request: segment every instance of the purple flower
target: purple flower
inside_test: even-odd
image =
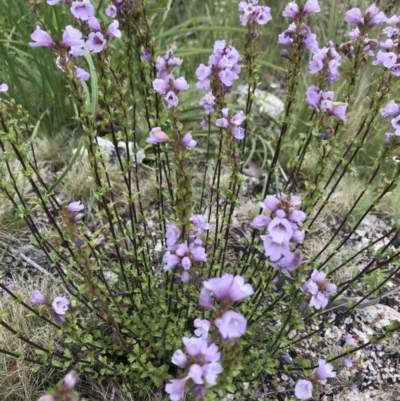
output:
[[[302,264],[302,260],[300,254],[296,252],[285,251],[282,258],[276,262],[276,266],[273,263],[273,267],[277,266],[288,271],[292,271],[294,268],[298,267]]]
[[[87,21],[89,18],[94,16],[95,12],[95,10],[93,6],[90,2],[89,0],[82,0],[82,2],[76,1],[72,2],[71,11],[74,17],[83,21]]]
[[[47,4],[51,5],[52,6],[57,4],[62,1],[63,1],[65,4],[66,0],[47,0]]]
[[[166,249],[169,251],[176,251],[181,232],[180,231],[175,225],[170,225],[167,227],[166,236],[165,234],[166,240],[166,245],[167,245]]]
[[[173,355],[171,360],[172,362],[172,363],[181,368],[185,368],[187,365],[188,361],[188,357],[180,350],[176,350]]]
[[[216,319],[215,323],[219,330],[220,335],[224,339],[230,339],[240,337],[245,334],[247,326],[247,322],[245,318],[240,314],[236,312],[232,311],[227,311],[220,318]]]
[[[312,397],[313,385],[310,381],[306,380],[299,380],[296,385],[294,390],[296,398],[302,400],[306,400]]]
[[[397,56],[395,53],[391,52],[384,52],[380,50],[379,51],[377,55],[377,59],[372,62],[373,65],[383,64],[386,68],[390,69],[391,68],[396,64],[397,60]]]
[[[267,229],[269,224],[271,221],[272,220],[270,216],[267,216],[262,214],[253,219],[252,223],[249,225],[253,228],[258,229]]]
[[[43,30],[38,26],[37,25],[35,31],[30,35],[31,39],[35,42],[31,42],[28,44],[32,47],[54,47],[55,45],[51,37],[47,32]]]
[[[15,288],[15,283],[11,283],[6,286],[6,287],[9,291],[13,291]]]
[[[171,141],[166,133],[162,131],[160,127],[155,127],[150,131],[149,136],[146,140],[146,143],[152,144],[169,142]]]
[[[197,142],[192,137],[192,136],[191,132],[189,132],[185,134],[181,141],[181,144],[184,146],[192,148],[196,146]]]
[[[209,230],[210,228],[210,224],[205,222],[203,216],[199,214],[200,215],[194,215],[190,218],[190,222],[197,228],[197,230],[203,231],[201,230]],[[199,234],[198,232],[197,235]]]
[[[52,305],[52,307],[55,312],[59,315],[64,315],[68,309],[69,301],[64,297],[57,297],[53,300]]]
[[[194,325],[196,328],[195,332],[194,330],[195,335],[204,339],[208,338],[208,333],[210,329],[211,325],[211,324],[208,320],[204,319],[204,320],[199,319],[195,319],[194,321]]]
[[[199,299],[199,305],[205,307],[203,308],[211,309],[215,309],[211,295],[211,294],[207,289],[203,288],[202,290],[201,288]]]
[[[186,381],[188,379],[171,379],[169,383],[165,385],[165,390],[170,396],[171,401],[178,401],[184,398],[185,393]]]
[[[108,17],[115,18],[117,14],[117,8],[116,6],[111,4],[112,5],[108,5],[105,12]]]
[[[90,77],[90,74],[88,72],[81,68],[75,66],[75,71],[77,78],[81,80],[81,82],[87,81]]]
[[[243,277],[238,275],[234,276],[231,274],[225,274],[219,278],[213,278],[208,280],[203,283],[205,289],[211,291],[215,296],[219,300],[226,300],[232,303],[239,301],[253,294],[254,292],[253,287],[249,284],[245,284]]]
[[[179,100],[177,96],[173,91],[169,91],[164,98],[167,104],[167,107],[168,109],[172,107],[177,107],[179,103]]]
[[[42,396],[36,401],[56,401],[56,399],[53,395],[49,394]]]
[[[89,19],[88,17],[87,24],[88,26],[91,30],[96,32],[101,30],[101,26],[97,19],[94,17],[90,17]]]
[[[216,99],[214,95],[210,92],[211,93],[207,93],[200,101],[199,104],[204,107],[206,114],[209,114],[213,112],[214,110],[215,101]]]
[[[269,234],[272,241],[278,244],[288,243],[291,238],[293,234],[292,224],[285,218],[276,217],[269,223],[268,228]]]
[[[86,42],[86,47],[91,51],[94,53],[98,53],[102,51],[104,48],[107,42],[107,40],[106,40],[101,32],[91,32]]]
[[[367,8],[365,16],[365,20],[368,21],[368,28],[372,28],[384,22],[386,22],[387,18],[383,12],[379,12],[379,8],[374,4],[373,4],[368,8]]]
[[[267,235],[261,235],[261,237],[260,237],[263,241],[264,251],[265,249],[265,254],[272,262],[276,262],[289,251],[289,244],[287,243],[280,243],[274,242],[271,236]]]
[[[83,48],[76,46],[72,46],[69,52],[69,55],[74,59],[81,56],[85,54],[85,50]]]
[[[290,2],[285,8],[282,14],[284,17],[288,17],[294,19],[296,19],[299,13],[299,8],[297,3],[295,2]]]
[[[345,21],[351,24],[360,25],[364,24],[364,19],[362,16],[361,10],[358,8],[354,8],[346,12]]]
[[[77,202],[72,202],[67,206],[67,210],[71,213],[82,212],[80,211],[84,210],[84,205],[80,202],[82,201],[75,201]]]
[[[63,34],[62,46],[65,47],[72,47],[74,46],[81,47],[84,45],[84,41],[82,38],[82,34],[79,30],[74,28],[70,25],[68,25],[65,29],[64,33]]]
[[[341,57],[335,48],[333,42],[329,42],[328,46],[318,50],[314,55],[312,60],[309,65],[309,70],[311,74],[314,74],[326,68],[326,76],[328,80],[329,85],[334,81],[338,80],[340,76],[337,69],[341,65],[340,61]]]
[[[322,95],[320,91],[316,90],[318,89],[314,84],[307,89],[306,94],[306,100],[309,105],[318,111],[319,109],[319,104],[321,100]]]
[[[316,378],[319,380],[323,380],[328,378],[332,378],[336,377],[336,372],[334,372],[334,368],[332,364],[328,363],[324,360],[319,360],[318,366],[319,364],[319,366],[316,372]]]
[[[108,26],[105,37],[108,38],[112,37],[121,38],[122,34],[120,30],[118,29],[119,25],[119,24],[118,20],[115,20]]]
[[[307,0],[304,6],[303,11],[304,14],[308,14],[314,12],[319,12],[321,11],[318,3],[318,0]]]
[[[4,83],[0,85],[0,92],[7,92],[8,90],[8,85],[5,83]]]
[[[316,310],[318,310],[326,307],[328,303],[328,299],[323,293],[319,292],[315,295],[313,295],[311,299],[309,304],[310,306],[314,306]]]
[[[345,340],[345,344],[348,345],[352,346],[355,345],[356,341],[352,336],[348,335],[347,334],[344,338]]]
[[[46,304],[46,299],[44,295],[38,290],[34,290],[32,293],[32,295],[31,302],[37,304]]]
[[[71,390],[75,387],[79,380],[77,373],[74,371],[70,371],[64,378],[64,382],[67,389]]]
[[[353,366],[353,358],[350,357],[350,356],[346,356],[343,358],[343,362],[346,367],[349,368]]]
[[[400,115],[400,108],[398,104],[393,100],[391,100],[385,107],[382,112],[381,115],[383,117],[397,116]]]

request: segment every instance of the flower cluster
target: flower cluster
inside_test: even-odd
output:
[[[187,351],[188,356],[181,350],[175,351],[171,359],[174,364],[179,367],[187,370],[187,375],[183,378],[170,380],[169,384],[166,384],[165,391],[169,394],[172,401],[178,401],[184,397],[187,381],[190,379],[194,384],[191,390],[196,399],[204,397],[206,391],[206,387],[204,380],[210,385],[216,385],[217,376],[224,370],[219,362],[221,354],[217,346],[208,339],[196,338],[194,337],[190,338],[184,337],[182,339]]]
[[[340,76],[337,69],[341,64],[340,62],[341,58],[340,54],[336,50],[334,43],[330,41],[327,46],[320,49],[315,53],[312,60],[309,65],[309,72],[312,74],[316,74],[322,70],[326,76],[329,86],[334,81],[339,80]]]
[[[205,90],[209,91],[211,88],[211,83],[212,79],[216,80],[219,84],[223,86],[225,93],[230,93],[232,88],[233,81],[239,78],[239,73],[241,72],[241,68],[238,63],[243,59],[234,47],[227,45],[225,40],[217,40],[214,45],[213,53],[209,58],[208,65],[200,64],[196,71],[196,75],[199,81],[197,82],[196,87],[200,90]]]
[[[65,322],[64,314],[68,311],[69,306],[69,302],[67,298],[63,297],[55,297],[51,304],[53,311],[55,312],[54,319],[56,323],[61,324]],[[33,290],[32,295],[31,302],[36,304],[47,305],[49,306],[46,297],[38,290]]]
[[[314,84],[307,89],[306,94],[306,100],[309,105],[319,112],[323,114],[328,117],[335,117],[343,121],[346,121],[346,110],[349,103],[339,104],[335,105],[333,101],[334,99],[334,91],[326,91],[328,92],[320,91]]]
[[[395,133],[386,133],[384,139],[385,142],[390,143],[390,142],[393,137],[397,137],[400,136],[400,106],[393,100],[392,99],[385,107],[381,113],[381,114],[384,118],[393,117],[391,120],[391,124],[394,129],[395,129]]]
[[[298,252],[290,252],[290,243],[302,243],[304,239],[304,231],[299,230],[299,226],[304,220],[306,216],[304,212],[295,208],[300,205],[301,201],[300,197],[296,196],[289,196],[282,193],[280,194],[267,196],[264,201],[259,203],[260,207],[270,212],[270,215],[260,214],[252,222],[250,227],[261,230],[265,229],[268,231],[267,235],[260,235],[263,242],[265,254],[273,263],[273,267],[280,267],[290,271],[301,264],[301,258]]]
[[[306,400],[311,399],[314,386],[312,382],[308,380],[300,379],[297,383],[294,390],[296,398],[302,400]],[[328,363],[324,360],[319,360],[318,367],[315,373],[315,377],[316,381],[320,380],[324,380],[328,378],[332,378],[336,377],[336,372],[335,372],[332,364]]]
[[[166,102],[168,108],[177,107],[179,103],[178,96],[179,92],[189,89],[189,85],[184,77],[175,78],[175,77],[172,71],[173,67],[181,65],[183,61],[179,58],[174,57],[172,50],[169,50],[164,57],[165,58],[158,57],[156,61],[157,77],[153,82],[153,87],[156,92],[160,94],[165,95],[164,99]]]
[[[202,241],[199,237],[203,230],[209,230],[209,223],[205,223],[201,215],[194,215],[190,220],[195,227],[194,229],[189,232],[189,244],[186,242],[179,242],[181,235],[180,230],[174,225],[168,226],[166,233],[166,246],[167,251],[163,257],[163,262],[166,264],[162,267],[164,271],[169,271],[171,268],[176,267],[180,269],[180,281],[185,282],[189,281],[190,277],[189,271],[194,263],[199,262],[206,262],[207,260],[205,249],[202,245]]]
[[[225,129],[227,132],[231,134],[234,139],[239,140],[243,140],[245,135],[245,131],[243,128],[239,127],[246,118],[242,110],[234,115],[230,115],[229,108],[225,108],[221,110],[222,118],[216,120],[216,125],[221,128]]]
[[[81,37],[83,36],[81,31],[69,25],[64,30],[61,43],[53,40],[49,33],[37,26],[35,30],[31,35],[32,42],[28,43],[32,47],[50,47],[56,52],[57,56],[56,63],[57,67],[64,71],[61,65],[61,60],[69,61],[85,54],[83,46],[94,53],[98,53],[103,50],[111,37],[121,38],[121,31],[118,29],[119,23],[116,19],[106,28],[102,26],[94,16],[95,12],[94,6],[87,0],[82,1],[73,1],[70,9],[72,14],[75,18],[85,22],[91,31],[86,41]],[[76,77],[83,82],[90,78],[90,74],[80,67],[74,66]],[[46,3],[53,6],[62,0],[51,0]],[[67,53],[68,47],[70,49]]]
[[[272,19],[271,14],[271,8],[264,6],[258,6],[258,0],[250,0],[250,2],[241,1],[238,6],[238,10],[243,13],[239,17],[242,26],[245,26],[250,23],[250,25],[264,25],[268,23]]]
[[[316,38],[316,34],[313,34],[308,26],[303,23],[300,30],[300,36],[303,48],[309,50],[314,53],[318,52],[319,47],[318,42]],[[287,30],[278,35],[278,44],[285,45],[283,46],[293,47],[294,39],[294,35],[296,31],[296,24],[292,22],[289,26]]]
[[[149,136],[146,140],[146,143],[150,144],[163,143],[167,143],[172,142],[172,141],[165,132],[162,131],[160,127],[155,127],[150,131]],[[197,142],[193,138],[191,132],[187,132],[183,137],[179,143],[183,146],[192,148],[196,146]]]
[[[300,6],[295,2],[291,2],[287,5],[282,13],[283,17],[288,17],[293,19],[296,20],[302,16],[315,12],[320,12],[320,8],[319,5],[318,0],[307,0],[304,6]]]
[[[333,294],[337,291],[337,286],[334,284],[326,280],[326,273],[318,271],[314,269],[310,281],[303,283],[301,290],[312,295],[309,305],[313,307],[318,310],[327,306],[328,302],[328,297]]]
[[[214,107],[216,98],[215,97],[211,92],[209,92],[201,99],[199,103],[204,109],[206,114],[211,114],[213,111],[214,113]]]
[[[243,277],[230,274],[225,274],[219,278],[213,278],[203,282],[204,287],[200,293],[199,304],[204,307],[216,311],[212,297],[212,295],[219,300],[222,308],[222,313],[219,317],[215,319],[214,324],[218,329],[220,335],[223,339],[228,340],[239,337],[245,334],[247,326],[247,321],[242,315],[236,312],[228,310],[229,306],[235,302],[239,301],[254,293],[253,287],[249,284],[245,284]]]
[[[374,4],[368,7],[363,17],[361,10],[358,8],[354,8],[346,12],[345,18],[348,23],[357,25],[358,28],[364,33],[376,26],[386,21],[387,19],[384,13],[379,11],[379,8]]]
[[[48,394],[40,397],[37,401],[56,401],[69,400],[73,401],[78,399],[78,396],[76,392],[73,392],[74,387],[78,384],[79,378],[75,371],[69,371],[64,378],[64,385],[56,387],[52,394]]]

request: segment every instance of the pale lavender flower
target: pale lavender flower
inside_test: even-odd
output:
[[[32,293],[32,295],[31,302],[37,304],[46,304],[46,299],[44,295],[38,290],[34,290]]]
[[[167,134],[166,133],[162,131],[160,127],[155,127],[150,131],[149,136],[146,140],[146,143],[152,144],[169,142],[171,141]]]
[[[271,236],[269,235],[261,235],[260,238],[262,239],[265,252],[265,254],[272,262],[276,262],[280,259],[288,252],[289,248],[289,243],[281,243],[275,242]]]
[[[354,359],[349,356],[345,356],[343,359],[343,361],[344,365],[348,368],[351,368],[353,365]]]
[[[96,32],[101,30],[101,26],[98,20],[94,17],[89,17],[87,21],[86,21],[88,26],[91,30]]]
[[[74,371],[70,371],[64,378],[64,382],[66,387],[70,390],[71,390],[75,387],[79,380],[79,378],[76,372]]]
[[[64,2],[65,4],[66,0],[47,0],[47,4],[51,5],[52,6],[57,4],[62,1],[63,2]]]
[[[377,59],[372,62],[373,65],[377,65],[382,64],[387,68],[389,69],[391,68],[396,64],[397,60],[397,56],[395,53],[391,52],[384,52],[380,50],[379,50],[377,54]]]
[[[182,350],[176,350],[172,356],[172,360],[171,358],[172,363],[181,368],[185,368],[187,365],[188,361],[188,357],[184,354]]]
[[[275,217],[268,226],[268,230],[271,240],[275,243],[279,244],[288,243],[291,238],[293,234],[293,229],[291,223],[285,218]]]
[[[35,31],[30,35],[31,39],[35,42],[31,42],[28,44],[32,47],[54,47],[55,45],[51,37],[47,32],[43,30],[38,26],[37,25]]]
[[[391,100],[385,107],[381,114],[383,117],[396,116],[400,115],[400,108],[398,104],[393,100]]]
[[[313,385],[310,381],[301,379],[297,383],[294,390],[296,398],[300,400],[307,400],[312,397]]]
[[[143,46],[142,51],[141,60],[144,61],[146,61],[151,62],[152,60],[150,52],[144,47]]]
[[[210,92],[211,93],[207,93],[200,101],[199,104],[204,107],[206,114],[209,114],[213,112],[214,110],[215,101],[216,99],[214,95]]]
[[[179,100],[177,96],[173,91],[169,91],[164,98],[167,104],[167,108],[177,107],[179,103]]]
[[[49,394],[42,396],[36,401],[56,401],[56,399],[53,395]]]
[[[117,28],[119,28],[119,24],[118,20],[114,20],[108,27],[106,32],[105,37],[107,39],[111,37],[121,38],[122,34],[120,30]]]
[[[79,29],[74,28],[70,25],[67,25],[65,29],[63,35],[62,46],[65,47],[71,47],[76,46],[81,47],[83,46],[85,42],[82,38],[82,33]]]
[[[81,2],[77,1],[72,2],[71,11],[74,17],[83,21],[87,21],[89,18],[94,16],[95,12],[95,10],[93,6],[90,2],[89,0],[82,0]]]
[[[337,81],[340,77],[337,69],[341,65],[340,61],[341,57],[335,48],[335,45],[330,41],[327,47],[318,50],[314,55],[312,60],[309,65],[309,70],[312,75],[320,71],[326,66],[326,76],[328,80],[329,86],[333,81]]]
[[[6,286],[6,287],[9,291],[13,291],[15,288],[15,283],[11,283]]]
[[[324,360],[319,360],[318,366],[319,364],[319,366],[316,372],[316,378],[319,380],[323,380],[328,378],[332,378],[336,377],[336,373],[332,364],[328,363]]]
[[[220,318],[216,319],[215,324],[218,328],[220,334],[223,339],[230,339],[240,337],[244,335],[246,331],[247,326],[247,322],[245,318],[240,314],[236,312],[232,311],[227,311]]]
[[[213,304],[213,300],[212,299],[211,294],[207,289],[203,288],[202,290],[201,288],[199,299],[199,305],[204,307],[205,308],[214,310],[215,308]]]
[[[108,5],[105,12],[108,17],[115,18],[117,14],[117,8],[116,6],[111,4],[112,5]]]
[[[82,212],[80,211],[84,210],[84,205],[80,202],[82,201],[75,201],[77,202],[72,202],[67,206],[67,210],[71,213]]]
[[[304,6],[303,11],[304,14],[307,14],[315,12],[321,12],[320,7],[318,3],[318,0],[307,0]]]
[[[356,341],[352,336],[348,335],[347,334],[344,338],[345,340],[345,344],[348,345],[352,346],[355,345]]]
[[[171,379],[167,385],[166,383],[165,390],[169,395],[171,400],[172,401],[178,401],[184,398],[185,393],[186,381],[188,379]]]
[[[54,320],[57,324],[61,324],[65,323],[66,320],[64,316],[55,314],[54,316]]]
[[[169,225],[167,228],[166,235],[165,234],[166,240],[166,245],[167,245],[166,249],[169,251],[174,251],[177,249],[178,243],[180,236],[181,233],[177,226],[173,225]]]
[[[364,24],[364,19],[362,16],[361,10],[358,8],[354,8],[346,12],[345,21],[351,24],[360,25]]]
[[[299,253],[297,252],[291,252],[287,250],[283,255],[283,257],[275,263],[272,264],[273,267],[279,267],[283,269],[288,271],[292,271],[294,268],[299,267],[302,263],[302,259]]]
[[[90,77],[90,73],[89,73],[83,69],[79,67],[75,66],[75,71],[77,78],[81,80],[81,82],[87,81]]]
[[[194,215],[190,218],[190,222],[199,230],[201,231],[204,230],[209,230],[210,228],[210,224],[205,222],[203,216],[199,214],[200,215]]]
[[[64,297],[57,297],[53,300],[52,305],[52,307],[55,312],[59,315],[63,315],[67,312],[69,303],[68,299]]]
[[[106,45],[107,41],[104,36],[101,32],[91,32],[86,42],[86,47],[91,51],[94,53],[98,53],[102,51]]]
[[[312,85],[307,89],[306,94],[306,100],[309,105],[318,111],[319,109],[319,104],[321,100],[322,94],[321,96],[321,91],[318,91],[318,88],[314,85]]]
[[[269,224],[271,221],[272,220],[270,216],[267,216],[262,214],[253,219],[253,220],[250,225],[252,228],[259,229],[267,229]]]
[[[288,17],[294,19],[296,19],[299,13],[299,8],[297,3],[295,2],[291,2],[287,4],[282,14],[284,17]]]
[[[309,303],[310,306],[314,306],[315,309],[318,310],[326,307],[328,303],[328,299],[323,293],[319,292],[315,295],[313,295]]]
[[[222,277],[218,278],[212,278],[208,280],[203,283],[204,288],[212,292],[219,301],[224,300],[228,301],[232,303],[239,301],[255,293],[251,284],[246,284],[243,277],[238,275],[234,276],[226,273]]]
[[[204,320],[199,319],[195,319],[194,321],[194,325],[196,328],[195,332],[194,330],[195,335],[204,339],[208,338],[208,333],[210,329],[211,325],[211,324],[208,320],[204,319]]]
[[[181,144],[184,146],[192,148],[196,146],[197,143],[198,142],[193,139],[191,132],[189,132],[185,134],[181,141]]]
[[[7,92],[8,90],[9,89],[7,84],[5,83],[4,83],[0,85],[0,92]]]
[[[85,50],[81,47],[76,46],[72,46],[68,54],[74,59],[78,57],[83,56],[85,54]]]

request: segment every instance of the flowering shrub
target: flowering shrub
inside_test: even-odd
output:
[[[367,188],[374,188],[377,196],[363,216],[372,211],[379,200],[397,185],[400,167],[389,162],[400,142],[400,106],[386,97],[399,74],[399,17],[388,18],[374,4],[364,11],[354,8],[346,13],[346,22],[357,25],[349,34],[351,40],[337,45],[333,40],[324,45],[310,27],[321,8],[317,0],[290,2],[281,14],[289,20],[289,27],[276,38],[288,68],[285,110],[278,135],[270,139],[275,151],[265,168],[267,173],[261,194],[257,194],[258,214],[246,222],[246,234],[238,249],[231,241],[240,200],[247,138],[253,134],[252,106],[258,82],[259,43],[274,17],[274,10],[256,0],[238,2],[238,26],[243,26],[243,46],[236,48],[222,38],[216,41],[211,53],[189,78],[179,71],[185,60],[175,55],[173,49],[158,49],[148,14],[152,1],[112,0],[98,9],[90,1],[50,0],[42,6],[63,8],[70,18],[60,37],[49,32],[36,1],[31,3],[38,24],[31,34],[30,47],[46,47],[54,56],[54,65],[67,82],[90,169],[86,172],[95,184],[94,209],[77,199],[64,204],[44,179],[36,161],[27,112],[7,95],[10,83],[0,85],[0,144],[2,165],[0,192],[9,200],[31,230],[34,243],[43,250],[57,273],[61,295],[52,299],[35,289],[30,300],[19,297],[17,286],[0,282],[0,288],[30,312],[26,319],[34,317],[57,330],[63,353],[51,344],[39,344],[20,334],[0,311],[0,325],[32,348],[37,357],[25,359],[43,369],[51,366],[66,374],[64,381],[38,400],[77,400],[78,375],[115,384],[125,396],[142,397],[152,391],[162,391],[173,401],[184,399],[187,393],[197,398],[222,396],[226,391],[252,396],[261,375],[286,369],[297,383],[290,391],[295,398],[305,400],[323,394],[325,381],[337,377],[332,361],[343,360],[343,368],[352,368],[359,349],[384,340],[384,335],[358,347],[350,335],[341,353],[314,360],[299,356],[294,361],[289,354],[295,345],[320,333],[319,323],[328,319],[330,305],[358,287],[371,272],[398,257],[388,247],[372,254],[370,243],[362,251],[368,254],[371,262],[347,281],[334,274],[352,261],[352,257],[333,264],[332,260],[363,220],[352,221],[354,211],[363,196],[364,190],[333,233],[322,239],[321,251],[310,259],[304,250],[308,235],[315,234],[315,223],[342,179],[356,164],[358,154],[381,118],[390,118],[393,132],[382,135],[381,146],[369,169]],[[126,209],[120,206],[115,196],[114,181],[99,145],[100,122],[95,118],[99,104],[105,110],[103,118],[110,131],[106,136],[116,150],[118,176],[123,180]],[[297,102],[310,106],[305,130],[296,136],[297,156],[289,168],[289,178],[274,183],[280,159],[290,141]],[[354,133],[346,132],[359,78],[369,68],[373,68],[376,84]],[[148,144],[156,195],[148,209],[144,206],[138,144]],[[201,124],[188,124],[182,115],[193,91],[201,91]],[[250,85],[244,111],[235,106],[234,86],[240,78]],[[27,200],[21,191],[17,173],[9,166],[17,160],[22,174],[36,198]],[[369,287],[361,300],[347,307],[348,313],[381,288],[398,270],[397,266],[383,281]],[[123,66],[117,70],[112,61],[116,41],[124,51]],[[318,155],[308,179],[301,178],[308,153]],[[36,220],[37,209],[45,213],[52,230],[42,230]],[[199,180],[196,165],[201,154],[207,157]],[[307,71],[308,90],[300,88],[300,71]],[[0,347],[1,352],[17,360],[25,356]],[[339,234],[351,219],[350,233],[340,240]],[[399,225],[393,222],[393,230],[386,235],[393,241]],[[345,90],[332,87],[346,78]],[[392,324],[385,335],[389,335],[399,327]],[[242,388],[245,381],[253,383],[251,389]],[[379,30],[387,38],[379,42]],[[90,60],[88,72],[84,60]]]

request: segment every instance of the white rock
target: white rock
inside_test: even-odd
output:
[[[96,137],[97,144],[101,149],[108,163],[117,163],[118,161],[117,153],[114,144],[110,141],[101,137]],[[120,157],[124,159],[127,155],[126,148],[126,142],[120,141],[117,146]],[[136,158],[138,164],[142,164],[145,157],[145,151],[136,145],[136,151],[137,149]],[[130,160],[135,161],[134,154],[134,150],[135,144],[132,142],[128,142],[128,148],[129,156]],[[84,148],[81,153],[86,157],[88,153]],[[73,154],[78,150],[74,149]]]
[[[260,90],[256,89],[254,93],[254,101],[253,106],[259,114],[267,114],[273,118],[278,119],[284,111],[284,105],[283,101],[274,95],[265,91]],[[239,85],[238,88],[240,95],[237,102],[241,105],[245,105],[246,103],[248,89],[248,85]]]
[[[374,325],[378,327],[384,327],[390,324],[391,321],[394,320],[400,321],[400,313],[389,307],[381,304],[370,306],[361,310],[361,312],[364,316],[368,317],[371,322],[374,322]]]

